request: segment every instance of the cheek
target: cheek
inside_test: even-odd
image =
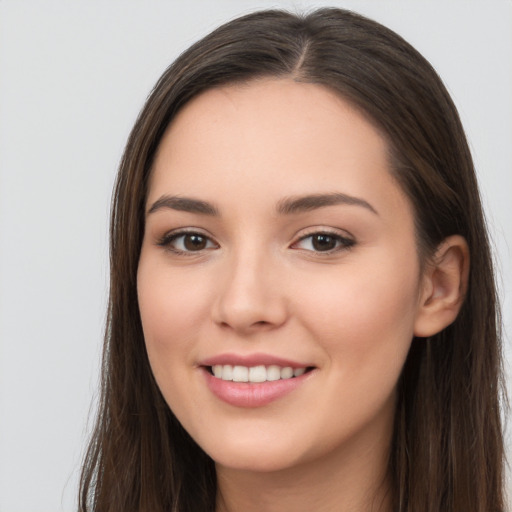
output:
[[[356,433],[362,425],[369,425],[378,417],[392,421],[396,385],[412,341],[417,293],[417,271],[409,262],[409,269],[399,266],[400,272],[393,272],[392,268],[371,271],[366,267],[359,272],[355,267],[346,272],[340,270],[340,275],[329,280],[310,280],[309,285],[309,295],[297,290],[297,296],[307,296],[309,300],[301,302],[301,317],[305,328],[325,353],[325,393],[316,399],[321,405],[318,409],[326,415],[319,420],[325,425],[325,439],[337,438],[339,431]]]
[[[413,337],[414,324],[418,294],[418,268],[414,258],[393,258],[381,256],[369,261],[359,261],[353,265],[342,266],[328,279],[312,279],[305,285],[310,289],[308,294],[297,290],[295,295],[309,298],[300,304],[301,312],[298,316],[303,318],[309,329],[323,345],[330,356],[332,364],[342,366],[345,373],[350,373],[354,370],[368,369],[369,373],[385,366],[397,374],[397,378]]]
[[[200,409],[201,405],[197,402],[199,394],[190,385],[191,376],[197,360],[197,340],[201,338],[201,331],[205,317],[208,313],[208,295],[205,280],[191,280],[186,271],[180,272],[170,272],[166,266],[155,259],[141,257],[138,274],[138,299],[147,353],[153,375],[168,405],[181,419],[186,418],[190,408]]]
[[[194,340],[198,340],[203,321],[209,310],[208,303],[208,288],[205,280],[191,280],[186,272],[171,272],[159,263],[141,258],[138,274],[138,299],[146,346],[153,371],[158,381],[160,374],[166,378],[173,374],[169,369],[180,372],[186,367],[182,364],[178,366],[178,360],[183,364],[183,359],[175,356],[187,357],[187,362],[194,362]]]

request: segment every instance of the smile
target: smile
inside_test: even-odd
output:
[[[199,367],[209,389],[219,400],[236,407],[249,408],[262,407],[276,400],[282,399],[304,385],[319,371],[316,366],[303,365],[293,361],[289,361],[272,356],[259,354],[254,354],[250,356],[221,355],[202,362]]]
[[[277,365],[268,365],[270,366],[260,365],[256,366],[228,365],[217,364],[210,367],[210,372],[217,378],[226,381],[255,383],[270,382],[298,377],[304,374],[309,369],[305,367],[293,368],[289,366],[282,367]]]

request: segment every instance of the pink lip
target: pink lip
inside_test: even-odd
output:
[[[202,370],[205,377],[207,386],[214,395],[221,400],[229,404],[237,407],[252,408],[261,407],[281,398],[287,395],[296,389],[308,379],[313,372],[306,373],[299,377],[274,381],[269,381],[261,383],[252,383],[225,381],[215,377],[204,368]]]
[[[204,376],[208,388],[219,399],[231,405],[238,407],[251,408],[262,407],[291,393],[304,383],[315,371],[310,371],[298,377],[257,383],[226,381],[212,375],[209,368],[214,365],[238,365],[251,367],[261,365],[269,366],[276,365],[283,367],[302,368],[311,366],[263,354],[254,354],[247,356],[242,356],[231,354],[224,354],[204,360],[199,368]]]
[[[262,365],[268,366],[273,365],[284,367],[300,368],[305,367],[311,367],[312,365],[285,359],[267,354],[257,353],[246,355],[242,355],[227,353],[209,358],[199,363],[200,366],[229,365],[237,365],[250,367]]]

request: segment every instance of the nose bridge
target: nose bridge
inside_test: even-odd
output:
[[[223,263],[221,282],[215,310],[216,321],[221,324],[228,325],[237,330],[253,330],[257,328],[276,326],[284,322],[286,315],[286,307],[285,290],[281,285],[279,277],[280,273],[278,259],[268,246],[263,246],[254,240],[247,240],[231,250]]]

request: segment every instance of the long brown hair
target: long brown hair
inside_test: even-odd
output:
[[[144,207],[153,158],[165,130],[181,106],[207,89],[235,82],[245,82],[260,77],[290,77],[297,81],[322,84],[336,91],[371,119],[388,139],[393,172],[414,206],[420,258],[427,258],[445,237],[458,233],[468,241],[471,263],[468,293],[456,322],[430,339],[414,339],[398,385],[398,402],[389,464],[394,510],[402,512],[503,512],[503,441],[500,417],[500,400],[502,387],[500,325],[489,244],[470,151],[455,107],[443,84],[429,63],[397,34],[375,22],[343,9],[322,9],[303,16],[280,11],[256,12],[225,24],[187,50],[165,71],[147,100],[130,135],[119,171],[113,199],[111,222],[111,271],[110,294],[102,373],[101,399],[96,425],[83,466],[79,507],[81,511],[112,512],[187,512],[214,511],[216,480],[213,461],[201,450],[180,425],[164,401],[153,378],[145,348],[137,300],[136,275],[144,228]]]

